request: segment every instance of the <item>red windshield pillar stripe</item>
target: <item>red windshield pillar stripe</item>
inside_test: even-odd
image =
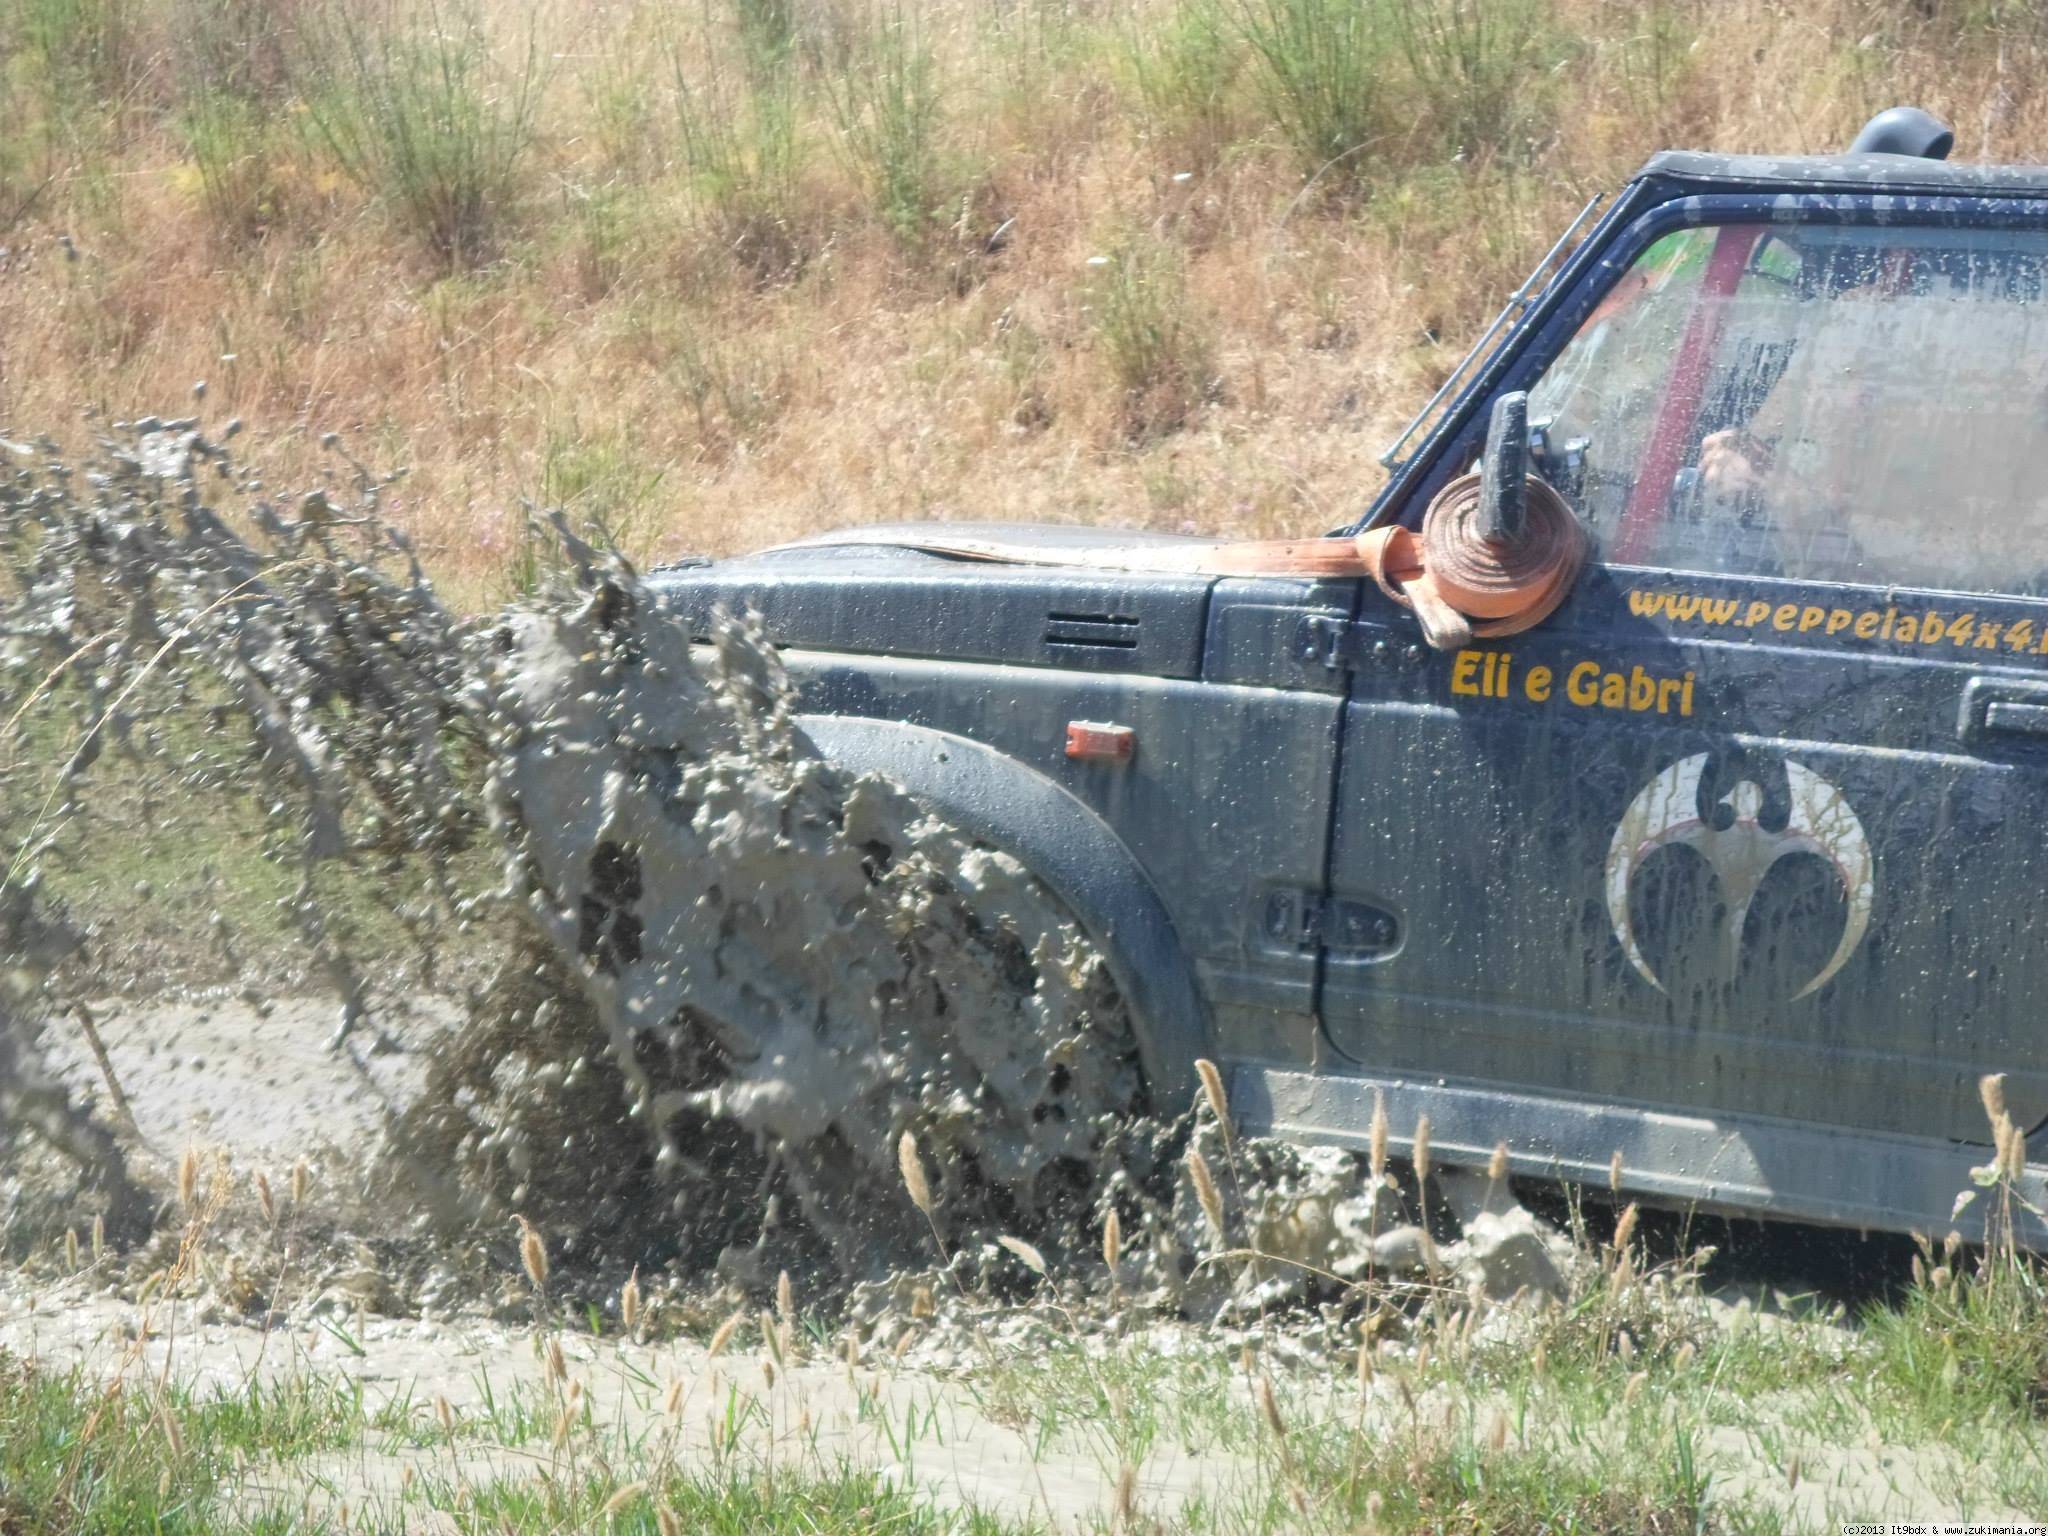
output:
[[[1621,563],[1638,563],[1648,555],[1657,526],[1671,496],[1673,482],[1696,424],[1708,374],[1726,320],[1722,300],[1735,291],[1758,231],[1751,225],[1728,225],[1719,230],[1675,361],[1667,392],[1647,444],[1618,531],[1613,558]]]

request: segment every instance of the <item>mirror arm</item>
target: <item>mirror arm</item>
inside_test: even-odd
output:
[[[1524,530],[1528,460],[1527,392],[1517,391],[1500,396],[1494,403],[1489,418],[1482,468],[1481,500],[1477,512],[1477,530],[1483,538],[1496,543],[1512,543],[1520,539]]]

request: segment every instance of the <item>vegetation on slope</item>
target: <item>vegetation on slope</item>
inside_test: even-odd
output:
[[[1798,151],[1839,147],[1872,109],[1913,99],[1955,121],[1962,156],[2032,156],[2048,22],[2009,0],[922,0],[0,0],[0,422],[25,432],[78,414],[159,411],[204,380],[211,407],[266,427],[283,477],[336,425],[367,459],[418,466],[400,513],[437,569],[491,598],[528,573],[520,501],[555,502],[608,525],[639,555],[752,547],[821,525],[885,518],[1000,514],[1254,532],[1319,530],[1357,509],[1379,480],[1376,452],[1571,215],[1661,145]]]

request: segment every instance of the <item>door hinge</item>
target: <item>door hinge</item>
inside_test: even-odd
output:
[[[1307,890],[1283,889],[1266,892],[1260,926],[1269,945],[1302,949],[1328,948],[1333,954],[1345,958],[1369,957],[1389,953],[1399,945],[1399,921],[1391,910],[1354,898],[1328,897]]]
[[[1327,671],[1357,671],[1372,667],[1412,667],[1421,665],[1428,654],[1420,642],[1378,625],[1359,623],[1323,613],[1305,616],[1298,624],[1294,648],[1297,658],[1305,664],[1318,665]]]

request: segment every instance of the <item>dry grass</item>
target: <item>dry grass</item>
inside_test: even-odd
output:
[[[1379,481],[1374,454],[1568,215],[1662,144],[1811,151],[1841,145],[1872,108],[1915,99],[1958,123],[1961,155],[2024,158],[2042,150],[2044,38],[2024,7],[2005,4],[1665,0],[1488,6],[1494,25],[1471,27],[1449,0],[1373,0],[1372,97],[1359,121],[1304,130],[1293,119],[1317,68],[1360,70],[1356,49],[1274,70],[1271,47],[1334,13],[1316,0],[1126,0],[1120,4],[706,0],[699,7],[531,0],[352,7],[356,27],[476,24],[494,53],[424,100],[375,72],[407,49],[370,40],[347,70],[309,56],[306,39],[332,35],[340,0],[254,8],[238,0],[0,0],[0,421],[15,431],[72,430],[82,410],[161,411],[205,379],[209,409],[250,419],[288,479],[332,423],[367,457],[416,466],[397,512],[443,578],[485,600],[524,569],[522,499],[555,499],[612,526],[640,556],[747,548],[821,526],[885,518],[1001,515],[1259,532],[1318,530],[1354,511]],[[329,124],[349,90],[449,140],[380,187],[378,154],[337,155]],[[434,177],[459,204],[436,219]]]

